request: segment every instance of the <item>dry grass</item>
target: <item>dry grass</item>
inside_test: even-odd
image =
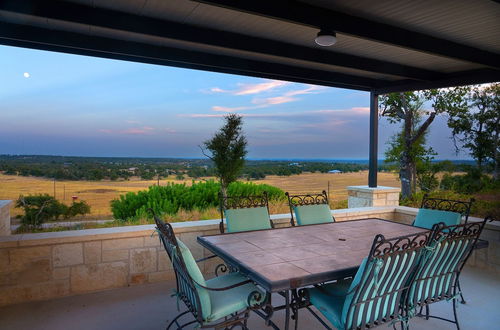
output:
[[[110,201],[125,193],[147,189],[148,186],[156,184],[155,180],[146,181],[135,179],[128,181],[56,181],[56,196],[59,200],[68,204],[71,203],[71,196],[78,196],[78,200],[85,200],[91,207],[91,213],[86,219],[102,219],[111,218]],[[352,185],[363,185],[367,183],[368,171],[355,173],[330,174],[316,173],[307,173],[288,177],[270,176],[263,180],[252,181],[256,183],[266,183],[280,188],[291,193],[313,193],[328,189],[328,182],[330,182],[330,197],[333,209],[343,205],[340,201],[348,199],[346,187]],[[21,195],[47,193],[52,195],[54,191],[54,184],[52,180],[33,177],[11,176],[0,174],[0,199],[8,199],[15,200]],[[215,209],[202,212],[194,211],[176,215],[176,221],[217,218],[219,214]],[[386,186],[400,186],[396,173],[379,173],[379,184]],[[284,202],[270,205],[270,214],[283,213],[289,212],[288,205]],[[191,184],[192,180],[179,181],[169,177],[168,181],[163,179],[160,184],[164,186],[168,182]],[[22,210],[13,208],[10,213],[14,216],[20,214]]]

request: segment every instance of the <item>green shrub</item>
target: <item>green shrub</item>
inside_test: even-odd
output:
[[[130,192],[111,202],[111,207],[114,218],[121,220],[127,220],[143,218],[150,218],[151,216],[147,210],[151,208],[158,214],[175,215],[180,209],[187,210],[205,210],[205,209],[219,206],[219,198],[220,184],[212,180],[204,182],[194,183],[190,186],[183,184],[174,184],[170,183],[165,186],[152,186],[147,190],[136,192]],[[280,189],[269,185],[237,182],[234,182],[229,185],[228,192],[229,196],[260,195],[265,191],[269,194],[269,199],[274,200],[284,198],[284,192]]]
[[[70,205],[64,215],[65,219],[74,217],[78,215],[84,215],[90,213],[91,208],[84,200],[77,202],[73,202],[71,206]]]
[[[26,196],[20,195],[16,202],[15,207],[24,209],[24,215],[21,216],[21,224],[26,227],[32,228],[33,227],[38,227],[48,220],[58,220],[60,217],[69,218],[79,214],[83,215],[90,212],[90,206],[84,201],[74,203],[69,207],[48,194],[40,194],[36,195],[32,195]]]

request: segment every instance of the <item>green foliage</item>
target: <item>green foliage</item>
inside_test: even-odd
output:
[[[48,194],[40,194],[36,195],[32,195],[26,196],[20,195],[16,202],[15,207],[24,209],[24,215],[21,216],[21,224],[27,227],[38,227],[45,222],[49,220],[58,220],[62,215],[65,219],[80,215],[90,213],[90,206],[84,201],[74,203],[69,207]]]
[[[84,201],[83,200],[78,202],[74,202],[67,208],[67,212],[64,215],[65,218],[70,218],[74,217],[78,215],[84,215],[90,213],[91,209],[90,205]]]
[[[491,190],[500,190],[500,180],[496,180],[489,176],[484,174],[476,167],[469,167],[465,175],[452,175],[448,173],[444,175],[442,179],[440,184],[440,188],[444,190],[452,190],[456,192],[460,192],[469,194]]]
[[[457,151],[459,150],[458,144],[469,150],[471,156],[476,160],[480,169],[486,161],[494,163],[494,175],[498,178],[498,165],[500,156],[499,152],[500,144],[500,83],[496,83],[488,86],[474,86],[469,95],[469,99],[470,103],[469,108],[462,109],[451,114],[448,121],[448,126],[451,128]]]
[[[202,210],[219,206],[219,201],[220,183],[211,180],[205,182],[193,183],[190,187],[183,184],[169,184],[165,186],[151,186],[148,190],[140,191],[136,193],[130,192],[111,202],[111,207],[114,218],[121,220],[127,220],[143,218],[150,218],[151,216],[147,210],[151,207],[157,214],[164,215],[171,215],[175,214],[181,210]],[[269,195],[269,199],[274,200],[284,198],[284,192],[280,189],[269,185],[237,182],[233,182],[229,186],[227,195],[232,196],[259,195],[266,191]]]
[[[225,117],[225,124],[211,139],[204,142],[204,147],[212,154],[207,156],[215,163],[216,175],[220,179],[222,195],[226,196],[228,186],[238,178],[244,165],[245,161],[247,142],[242,130],[242,117],[236,114],[230,114]]]
[[[500,200],[494,198],[491,200],[481,198],[481,199],[474,195],[470,194],[459,193],[454,191],[446,190],[438,190],[430,193],[428,195],[433,198],[438,198],[454,200],[468,201],[472,198],[476,198],[472,206],[470,215],[478,217],[485,217],[489,215],[493,215],[500,216]],[[418,208],[420,207],[425,192],[417,192],[410,198],[400,200],[400,205]]]
[[[409,198],[416,190],[417,182],[428,190],[436,186],[436,181],[432,173],[426,170],[430,168],[425,164],[430,162],[434,153],[432,149],[425,149],[425,135],[437,115],[444,113],[454,114],[467,108],[467,101],[466,97],[469,87],[455,87],[445,89],[398,93],[391,93],[380,97],[381,116],[386,117],[390,123],[402,123],[402,132],[391,141],[390,148],[387,152],[389,161],[398,162],[402,189],[402,193],[405,198]],[[431,103],[432,111],[424,110],[423,105],[427,102]],[[418,178],[420,167],[420,178]]]

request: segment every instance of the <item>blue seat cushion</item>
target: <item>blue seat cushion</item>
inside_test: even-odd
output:
[[[270,219],[267,207],[257,207],[253,208],[229,209],[224,211],[226,219],[227,228],[227,232],[239,232],[246,231],[267,229],[271,229]]]
[[[220,291],[215,291],[209,290],[211,301],[211,305],[212,309],[211,314],[206,321],[209,322],[223,318],[233,313],[240,311],[249,307],[248,302],[249,295],[254,291],[258,291],[261,295],[260,300],[251,302],[252,304],[257,303],[261,303],[265,298],[265,294],[252,283],[248,283],[228,290]],[[208,288],[220,288],[225,287],[245,281],[248,279],[239,273],[231,273],[226,275],[214,278],[206,281]]]
[[[344,328],[349,308],[354,296],[355,287],[359,284],[364,273],[367,261],[367,258],[364,258],[354,278],[350,280],[345,280],[334,283],[324,285],[318,288],[309,289],[310,302],[338,329]]]
[[[431,229],[434,224],[442,222],[447,226],[458,225],[461,221],[461,214],[456,212],[420,208],[413,224],[415,226],[424,228]]]
[[[309,293],[310,301],[328,320],[336,329],[344,329],[344,321],[342,318],[342,312],[350,285],[352,281],[343,281],[335,283],[324,285],[319,288],[314,288],[308,289]]]
[[[296,217],[297,223],[299,226],[306,225],[314,224],[329,223],[333,222],[333,218],[329,206],[326,204],[321,204],[317,205],[313,205],[295,206],[293,207]]]
[[[197,283],[201,285],[206,287],[207,283],[205,280],[203,275],[189,249],[181,240],[177,239],[178,244],[187,270],[191,278],[195,281],[195,285],[199,298],[201,306],[202,314],[204,319],[208,318],[211,314],[212,307],[211,306],[211,301],[209,291],[203,288],[196,284]],[[190,299],[195,300],[194,296],[190,295]],[[185,291],[190,291],[187,287]]]

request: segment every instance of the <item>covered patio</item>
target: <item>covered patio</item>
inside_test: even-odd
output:
[[[366,187],[357,188],[355,198],[367,198],[366,208],[338,210],[333,212],[338,221],[376,217],[396,222],[411,223],[417,210],[397,206],[397,201],[386,196],[394,191],[377,185],[378,143],[378,94],[500,81],[500,3],[491,0],[467,1],[324,1],[318,0],[296,1],[162,0],[76,1],[9,0],[0,2],[0,44],[4,45],[242,75],[365,91],[370,93],[369,179]],[[154,225],[123,228],[100,229],[69,232],[0,236],[0,327],[8,329],[157,329],[162,328],[177,314],[176,299],[169,296],[175,285],[173,271],[157,239],[151,237]],[[500,240],[498,224],[491,223],[481,238],[489,241],[489,247],[475,252],[463,273],[462,284],[469,303],[459,306],[459,319],[464,329],[491,328],[500,321],[498,314],[500,288],[499,271]],[[198,236],[218,233],[217,221],[208,220],[181,224],[174,229],[198,258],[209,253],[196,242]],[[437,320],[414,318],[410,326],[417,329],[452,329],[455,325]],[[321,325],[305,310],[300,310],[299,329],[316,329]],[[315,39],[320,31],[336,39],[337,43],[328,47],[317,46]],[[449,316],[452,310],[450,304],[442,302],[431,306],[433,314]],[[249,328],[258,329],[265,327],[263,320],[252,314]],[[288,225],[287,215],[274,215],[280,227]],[[272,319],[279,326],[283,326],[284,316],[281,310]],[[205,274],[213,276],[213,262],[202,266]]]
[[[46,301],[26,303],[0,308],[0,319],[4,329],[24,329],[61,330],[70,328],[75,330],[94,329],[141,329],[145,330],[164,329],[170,320],[178,314],[175,298],[168,298],[175,286],[175,282],[170,281],[154,284],[144,285]],[[459,310],[460,323],[463,329],[489,329],[500,321],[500,316],[497,312],[499,305],[498,297],[500,293],[500,280],[495,272],[489,271],[479,271],[473,268],[465,268],[462,279],[468,301],[467,305],[460,305]],[[454,325],[439,320],[415,318],[411,323],[411,328],[416,330],[433,329],[455,329]],[[320,324],[307,310],[300,310],[299,329],[315,329],[320,328]],[[451,303],[443,302],[432,306],[432,313],[449,318],[452,317]],[[249,319],[249,329],[260,329],[265,328],[264,321],[254,313]],[[280,311],[274,316],[273,320],[281,329],[285,317],[284,312]],[[277,303],[282,296],[276,295]],[[181,311],[186,309],[181,304]],[[382,324],[381,328],[388,327]]]

